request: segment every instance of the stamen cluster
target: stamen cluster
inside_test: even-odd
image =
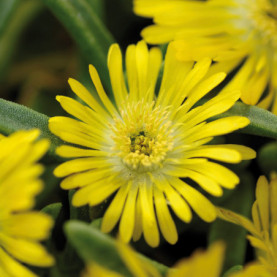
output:
[[[121,111],[121,118],[114,119],[114,124],[111,128],[113,132],[113,136],[112,137],[114,141],[113,152],[122,159],[123,163],[130,169],[134,170],[151,171],[161,167],[168,151],[173,148],[173,143],[171,123],[168,119],[168,112],[160,107],[154,107],[154,102],[150,103],[145,103],[143,100],[135,104],[126,104],[127,108],[123,111]]]

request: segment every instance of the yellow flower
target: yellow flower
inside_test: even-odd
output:
[[[174,267],[168,270],[166,277],[198,277],[202,276],[215,277],[219,277],[220,275],[224,257],[224,246],[220,241],[210,246],[207,251],[197,250],[191,257],[180,260]],[[117,249],[125,265],[133,277],[160,277],[162,276],[153,265],[149,263],[149,261],[143,259],[132,249],[127,245],[117,241]],[[107,269],[92,261],[87,267],[85,274],[81,277],[92,277],[97,276],[104,277],[123,277],[123,275]],[[210,275],[206,275],[208,271]],[[246,275],[241,277],[247,277]]]
[[[263,265],[257,262],[253,262],[251,263],[246,265],[244,269],[242,270],[231,274],[230,277],[275,277],[275,275],[274,275],[267,270]]]
[[[101,266],[96,263],[92,263],[92,261],[86,268],[84,272],[82,273],[81,277],[125,277],[120,274],[105,268]]]
[[[38,241],[47,238],[52,224],[52,219],[48,216],[39,212],[29,210],[34,206],[35,196],[42,190],[42,183],[38,178],[43,169],[42,166],[36,163],[48,149],[49,143],[45,140],[35,141],[39,134],[39,130],[33,130],[29,131],[19,131],[7,137],[3,137],[0,141],[0,239],[0,277],[32,277],[36,275],[17,261],[36,266],[51,266],[54,262],[52,258]]]
[[[264,176],[261,176],[257,182],[256,193],[256,200],[252,207],[252,222],[248,219],[231,211],[222,208],[218,208],[218,214],[220,218],[231,222],[240,225],[251,233],[247,237],[252,246],[256,248],[258,259],[260,263],[259,267],[265,268],[270,276],[277,276],[277,178],[273,178],[269,184]]]
[[[179,261],[175,267],[167,275],[167,277],[197,277],[204,276],[215,277],[219,277],[221,272],[222,266],[224,259],[224,246],[221,242],[217,242],[211,245],[207,251],[203,251],[197,250],[190,258]]]
[[[61,184],[62,189],[80,188],[73,196],[73,205],[80,206],[87,204],[93,206],[99,204],[116,192],[115,196],[105,214],[102,223],[102,231],[110,232],[120,220],[119,233],[126,243],[132,238],[137,241],[143,233],[147,243],[155,248],[159,243],[159,228],[167,241],[174,244],[178,236],[168,205],[177,216],[185,222],[190,222],[192,217],[191,207],[204,220],[211,223],[216,217],[215,207],[205,197],[180,178],[190,178],[212,195],[221,196],[223,192],[222,187],[232,189],[239,183],[239,179],[232,171],[208,159],[232,163],[237,163],[244,159],[255,158],[255,152],[247,147],[236,145],[204,145],[212,140],[214,136],[222,135],[244,127],[249,124],[248,118],[236,116],[224,118],[208,123],[207,119],[228,110],[240,96],[239,92],[234,90],[221,93],[203,105],[193,108],[197,102],[224,79],[225,73],[218,73],[206,78],[211,62],[208,58],[195,63],[176,61],[174,51],[170,45],[166,55],[161,86],[157,98],[155,95],[156,83],[162,60],[161,51],[157,48],[147,49],[146,43],[142,41],[135,45],[129,45],[126,55],[126,69],[128,84],[128,92],[124,80],[122,65],[122,56],[118,45],[112,45],[109,51],[108,64],[115,101],[115,106],[109,99],[104,91],[96,69],[92,66],[88,69],[100,99],[99,103],[77,80],[69,79],[69,83],[72,89],[87,105],[82,104],[68,97],[58,96],[57,99],[65,110],[78,120],[66,117],[54,117],[49,120],[49,127],[51,131],[65,141],[77,146],[64,145],[56,150],[61,157],[75,158],[58,166],[54,172],[57,177],[66,177]]]
[[[176,40],[175,44],[178,58],[185,60],[198,60],[207,56],[218,62],[214,70],[228,72],[241,65],[235,76],[226,88],[238,88],[242,90],[241,98],[245,103],[253,105],[259,104],[262,108],[268,108],[272,105],[272,111],[277,114],[277,32],[277,8],[276,1],[266,0],[209,0],[205,1],[181,0],[134,0],[134,11],[139,15],[153,18],[155,24],[144,29],[141,34],[148,43],[164,43],[172,40]],[[267,91],[267,96],[262,100],[262,94]]]

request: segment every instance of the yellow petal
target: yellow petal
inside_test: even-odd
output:
[[[271,218],[271,222],[272,226],[275,226],[277,223],[277,208],[276,210],[277,204],[277,179],[275,178],[273,178],[270,183],[270,204]]]
[[[266,252],[268,251],[268,249],[264,241],[261,240],[256,237],[249,235],[247,237],[248,241],[249,240],[251,245],[255,248],[261,249],[262,250]]]
[[[217,208],[217,213],[220,218],[235,224],[239,225],[243,227],[247,230],[254,235],[258,235],[259,237],[259,233],[251,221],[247,218],[229,210],[222,208]]]
[[[225,167],[215,163],[211,162],[208,162],[204,164],[197,164],[192,167],[191,165],[187,165],[187,167],[197,171],[202,174],[207,176],[208,177],[217,181],[222,186],[226,188],[231,189],[235,187],[239,182],[239,179],[237,175],[230,170]]]
[[[69,158],[70,157],[93,157],[98,156],[96,157],[102,156],[103,157],[108,156],[108,153],[104,152],[100,150],[86,149],[75,147],[74,146],[62,145],[56,149],[56,153],[60,156]]]
[[[218,73],[216,74],[215,74],[205,80],[201,82],[191,91],[190,92],[187,99],[184,104],[184,105],[186,108],[186,110],[189,110],[198,100],[202,98],[209,92],[219,84],[225,79],[226,75],[225,73]],[[190,81],[192,83],[196,82],[193,80],[197,78],[194,77],[195,78]],[[188,90],[190,89],[188,88],[187,88]]]
[[[224,258],[224,250],[225,248],[222,242],[217,242],[212,244],[207,251],[195,251],[192,256],[186,259],[179,261],[172,271],[169,272],[168,277],[180,277],[178,276],[187,277],[192,277],[207,276],[207,271],[209,277],[219,277],[221,270]]]
[[[202,219],[207,222],[211,222],[215,220],[217,215],[216,210],[213,204],[205,197],[195,189],[179,179],[180,178],[170,178],[170,182],[173,187],[180,193],[192,208],[198,215]]]
[[[171,207],[174,212],[179,218],[185,222],[190,222],[192,218],[192,214],[190,209],[186,202],[184,200],[180,195],[180,194],[173,189],[166,179],[162,180],[159,180],[163,190],[169,202],[170,207]],[[157,178],[156,180],[155,178],[155,182],[158,182]]]
[[[1,248],[0,249],[0,257],[1,265],[0,269],[1,277],[9,277],[13,276],[18,277],[36,277],[38,276],[29,270],[29,269],[18,262],[10,256]]]
[[[25,262],[32,265],[39,266],[51,266],[54,264],[54,260],[52,256],[49,255],[43,246],[36,242],[31,241],[23,239],[9,237],[3,234],[0,234],[0,240],[1,244],[6,250],[8,252],[17,259],[23,262]]]
[[[124,79],[123,72],[122,61],[122,57],[120,49],[118,45],[119,44],[114,44],[110,47],[108,55],[108,65],[111,83],[112,85],[112,89],[113,89],[117,107],[121,107],[125,101],[127,97],[127,91]]]
[[[78,207],[83,205],[88,204],[91,206],[93,206],[97,205],[101,203],[106,199],[115,191],[120,187],[120,183],[113,180],[113,176],[103,179],[102,179],[97,182],[92,182],[92,184],[82,187],[75,193],[73,197],[72,202],[73,205]]]
[[[108,116],[108,114],[107,112],[92,95],[92,94],[88,92],[88,91],[82,84],[75,80],[70,78],[68,81],[70,86],[74,93],[78,96],[87,104],[94,110],[104,116]]]
[[[112,103],[107,96],[105,92],[100,79],[97,71],[94,66],[90,65],[89,66],[89,72],[92,80],[94,84],[98,94],[103,104],[112,116],[114,115],[118,115],[118,114],[115,108]]]
[[[71,174],[88,170],[96,168],[107,167],[108,165],[107,161],[105,158],[97,157],[91,157],[87,158],[81,158],[65,162],[57,167],[54,171],[54,174],[58,177],[64,177]]]
[[[157,247],[159,244],[159,232],[157,224],[157,222],[154,210],[153,195],[153,185],[151,184],[142,183],[140,186],[140,191],[141,197],[140,195],[142,214],[142,221],[143,231],[144,237],[147,243],[152,247]]]
[[[225,149],[224,145],[220,146],[216,145],[217,146],[210,145],[208,146],[203,146],[193,150],[187,151],[187,158],[196,157],[203,157],[221,161],[231,163],[239,163],[242,159],[242,158],[239,152],[235,150],[226,148]]]
[[[140,238],[142,234],[143,229],[142,228],[142,212],[140,194],[139,192],[137,199],[135,213],[135,223],[133,235],[133,239],[134,241],[138,241]]]
[[[102,221],[101,230],[106,233],[111,231],[117,223],[118,222],[125,204],[125,201],[128,194],[129,193],[130,183],[126,183],[122,185],[121,186],[121,187],[117,193],[116,194],[112,202],[109,207],[105,213]]]
[[[166,240],[171,244],[175,244],[176,243],[178,239],[178,235],[176,227],[168,208],[168,206],[164,195],[159,189],[155,187],[154,190],[154,200],[157,216],[158,221],[161,231],[161,232]]]
[[[11,215],[3,227],[6,233],[14,237],[24,238],[29,239],[41,240],[47,238],[49,235],[49,231],[53,224],[52,218],[45,214],[39,212],[31,211],[33,212],[28,212],[16,214]]]
[[[110,168],[105,168],[107,169],[98,169],[88,170],[88,171],[72,175],[69,176],[62,181],[60,185],[62,189],[71,189],[81,187],[92,184],[96,182],[102,180],[106,179],[104,180],[106,181],[108,177],[110,172]]]
[[[257,200],[253,203],[252,208],[252,219],[255,227],[258,232],[261,232],[262,230],[262,226],[259,212]]]
[[[135,224],[135,212],[138,190],[138,185],[132,183],[130,187],[129,191],[123,211],[119,226],[119,233],[122,240],[123,241],[127,243],[132,238]]]
[[[258,180],[256,188],[256,200],[257,198],[258,207],[261,219],[262,227],[263,230],[265,231],[269,231],[269,186],[267,181],[265,177],[263,176],[261,176]]]
[[[106,129],[107,129],[108,119],[109,118],[107,114],[105,115],[96,112],[90,108],[82,104],[71,98],[64,96],[56,96],[56,98],[60,103],[63,109],[68,113],[79,119],[85,123],[98,127],[93,130],[97,133],[98,133]]]
[[[222,118],[208,123],[200,129],[197,133],[193,133],[191,136],[191,140],[195,141],[206,137],[223,135],[245,127],[251,122],[248,118],[239,116],[232,116],[230,117]]]
[[[186,167],[182,168],[178,168],[176,167],[170,171],[167,172],[168,175],[179,177],[189,177],[199,185],[206,191],[211,194],[215,196],[220,196],[224,193],[222,189],[216,180],[213,180],[213,178],[210,178],[202,174],[201,170],[198,172],[194,170],[190,170]]]

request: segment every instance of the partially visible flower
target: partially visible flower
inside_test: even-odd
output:
[[[119,234],[126,243],[132,238],[137,241],[143,233],[147,243],[153,247],[159,245],[159,227],[166,240],[172,244],[176,243],[178,236],[171,212],[175,213],[183,222],[190,222],[192,218],[191,208],[204,220],[211,223],[216,217],[215,209],[211,202],[193,187],[187,184],[183,178],[189,178],[198,184],[209,193],[215,196],[222,196],[223,188],[232,189],[240,182],[238,176],[228,169],[214,161],[237,163],[244,159],[253,159],[256,153],[248,147],[237,145],[205,145],[217,136],[232,132],[249,124],[249,120],[245,117],[237,116],[227,117],[207,123],[208,119],[229,109],[240,96],[240,92],[234,90],[222,92],[204,104],[194,107],[194,105],[225,78],[224,72],[207,77],[211,62],[208,58],[196,63],[178,61],[170,44],[165,59],[164,70],[159,93],[155,96],[156,84],[162,61],[161,51],[157,48],[148,49],[145,42],[141,41],[136,45],[131,45],[127,48],[126,59],[126,69],[128,84],[128,91],[124,79],[121,52],[118,45],[112,45],[108,55],[108,67],[116,105],[107,97],[95,67],[89,66],[90,74],[101,101],[99,102],[77,81],[70,79],[69,83],[72,89],[87,105],[81,104],[75,100],[64,96],[58,96],[57,99],[65,110],[78,120],[67,117],[54,117],[49,120],[49,127],[51,131],[65,141],[74,144],[74,146],[65,145],[58,148],[57,153],[61,156],[74,159],[58,166],[54,172],[57,177],[66,177],[61,184],[62,189],[79,188],[73,197],[73,205],[80,206],[87,204],[93,206],[99,204],[116,192],[115,196],[105,214],[102,223],[102,231],[109,232],[119,223]]]
[[[192,256],[186,259],[181,260],[177,264],[173,269],[169,271],[167,277],[197,277],[204,276],[215,277],[219,277],[221,273],[222,267],[224,260],[224,244],[220,242],[217,242],[210,246],[208,250],[204,251],[197,250]]]
[[[50,266],[54,263],[53,259],[39,242],[39,241],[47,238],[53,223],[51,218],[45,214],[30,209],[34,206],[35,196],[42,190],[43,184],[38,178],[44,169],[37,162],[44,154],[49,146],[49,142],[46,140],[35,141],[39,134],[39,130],[33,130],[29,131],[19,131],[7,137],[0,138],[0,237],[0,277],[32,277],[37,276],[18,261],[36,266]]]
[[[228,210],[222,208],[218,208],[218,214],[220,218],[241,226],[251,233],[247,237],[253,247],[256,248],[259,264],[256,264],[255,266],[267,271],[268,276],[277,276],[277,178],[273,178],[269,184],[267,180],[263,175],[258,180],[256,190],[256,200],[252,207],[252,221],[245,217]]]
[[[84,272],[81,275],[81,277],[125,277],[120,274],[116,272],[115,272],[97,264],[98,263],[91,262],[86,268]]]
[[[224,246],[220,241],[211,245],[207,251],[203,251],[197,250],[191,257],[183,259],[177,263],[177,265],[167,271],[166,277],[198,277],[202,276],[215,277],[219,277],[220,275],[223,262],[224,258]],[[138,254],[127,245],[117,241],[117,247],[120,255],[127,268],[130,272],[132,277],[160,277],[162,276],[152,264],[148,261],[137,255]],[[82,275],[82,277],[93,277],[97,276],[118,277],[123,277],[123,275],[116,273],[105,268],[93,262],[87,267],[86,274]],[[99,275],[92,275],[96,273]],[[209,275],[206,275],[208,271]]]
[[[153,18],[155,24],[145,28],[141,33],[143,38],[150,43],[158,44],[176,40],[175,44],[178,58],[185,60],[198,60],[208,56],[218,63],[214,69],[220,71],[229,72],[241,64],[239,70],[226,88],[238,88],[242,90],[241,100],[248,104],[257,105],[267,109],[271,107],[272,111],[277,115],[277,6],[276,1],[268,0],[209,0],[205,1],[183,0],[134,0],[134,12],[139,15]],[[264,92],[267,96],[263,99]]]
[[[276,275],[274,275],[266,269],[266,267],[258,262],[254,262],[247,264],[243,269],[230,275],[227,276],[234,277],[276,277]]]

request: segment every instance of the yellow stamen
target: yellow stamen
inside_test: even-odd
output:
[[[173,141],[171,123],[168,119],[168,113],[165,108],[158,107],[154,107],[154,102],[150,103],[145,103],[143,100],[135,104],[128,103],[125,110],[121,112],[121,118],[115,118],[114,123],[111,127],[114,135],[112,137],[114,141],[113,151],[121,158],[123,162],[129,169],[144,172],[152,171],[161,167],[167,153],[173,146]]]

